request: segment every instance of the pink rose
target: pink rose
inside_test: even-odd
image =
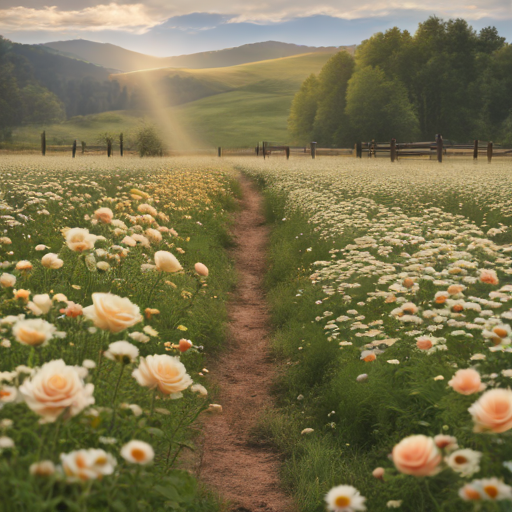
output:
[[[481,381],[480,374],[475,370],[470,368],[468,369],[464,369],[458,370],[448,384],[450,386],[457,392],[464,395],[468,395],[482,391],[485,389],[485,385]]]
[[[405,438],[394,447],[392,453],[392,457],[396,468],[402,473],[417,476],[431,476],[436,474],[439,470],[439,465],[442,459],[441,454],[433,438],[422,435],[414,435]]]
[[[502,433],[512,428],[512,391],[509,389],[503,389],[499,388],[490,390],[484,393],[468,410],[472,416],[475,424],[474,431],[479,432],[491,431],[495,433]]]

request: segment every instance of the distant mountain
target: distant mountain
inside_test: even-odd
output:
[[[125,72],[159,68],[180,68],[195,69],[224,67],[303,54],[320,52],[332,53],[338,50],[346,50],[353,54],[356,45],[345,47],[312,47],[271,41],[249,44],[234,48],[179,56],[161,58],[135,52],[107,43],[99,43],[78,39],[74,40],[47,43],[43,45],[67,56],[83,60],[100,66]]]

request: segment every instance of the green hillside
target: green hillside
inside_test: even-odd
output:
[[[312,73],[317,73],[332,55],[328,53],[314,53],[222,68],[183,70],[171,69],[127,73],[111,76],[123,85],[127,85],[129,89],[142,88],[146,91],[148,100],[146,109],[138,111],[118,111],[71,119],[65,123],[46,127],[48,143],[70,143],[73,139],[93,141],[99,132],[108,131],[129,133],[134,131],[142,118],[149,118],[159,125],[170,146],[179,145],[183,147],[210,147],[214,146],[235,147],[253,146],[260,140],[287,141],[287,118],[293,97],[306,77]],[[158,87],[159,79],[177,77],[185,81],[189,79],[200,82],[204,97],[178,106],[166,106],[161,95],[166,93]],[[41,127],[22,127],[13,134],[15,142],[38,143]]]

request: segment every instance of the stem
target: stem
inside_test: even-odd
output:
[[[431,491],[429,485],[428,480],[429,479],[425,478],[425,485],[427,492],[428,495],[435,506],[435,510],[438,512],[441,512],[441,509],[437,501],[433,495]]]
[[[67,409],[60,414],[60,415],[57,420],[57,423],[55,435],[53,443],[52,452],[55,452],[56,450],[61,425],[63,421],[63,416],[65,413]]]
[[[160,273],[152,287],[148,295],[148,307],[149,305],[150,307],[153,294],[157,286],[160,282],[162,279],[164,275],[163,272],[160,271]]]
[[[178,319],[172,327],[172,329],[175,329],[180,323],[183,316],[193,305],[198,294],[202,287],[202,283],[198,278],[197,282],[197,286],[195,291],[192,296],[189,303],[182,309],[179,315]]]
[[[110,431],[112,431],[114,427],[116,418],[117,409],[117,405],[116,400],[120,384],[122,377],[124,371],[125,365],[124,363],[121,363],[121,368],[118,379],[116,385],[113,400],[113,410],[112,421],[110,427]]]
[[[150,411],[150,417],[152,417],[153,416],[155,401],[156,396],[158,388],[159,387],[155,387],[152,397]]]

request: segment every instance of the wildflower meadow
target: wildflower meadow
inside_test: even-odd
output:
[[[215,350],[223,339],[226,316],[224,299],[234,280],[224,247],[230,244],[229,213],[234,207],[233,174],[209,163],[196,161],[194,165],[166,160],[124,160],[120,163],[93,158],[69,163],[68,159],[21,156],[1,158],[0,213],[1,318],[0,363],[0,509],[5,511],[48,510],[216,510],[214,501],[198,489],[197,481],[178,460],[195,449],[193,424],[201,414],[215,413],[221,407],[211,403],[204,385],[204,354]]]
[[[277,160],[241,162],[239,168],[258,181],[266,197],[268,220],[273,224],[267,280],[268,294],[276,329],[272,347],[282,367],[276,387],[279,407],[262,420],[258,435],[274,443],[286,456],[283,479],[293,490],[300,511],[351,511],[396,509],[411,511],[511,511],[512,441],[512,353],[512,256],[510,163],[501,161],[488,166],[467,160],[445,162],[442,166],[428,161],[403,160],[393,164],[377,160],[329,159],[286,162]]]

